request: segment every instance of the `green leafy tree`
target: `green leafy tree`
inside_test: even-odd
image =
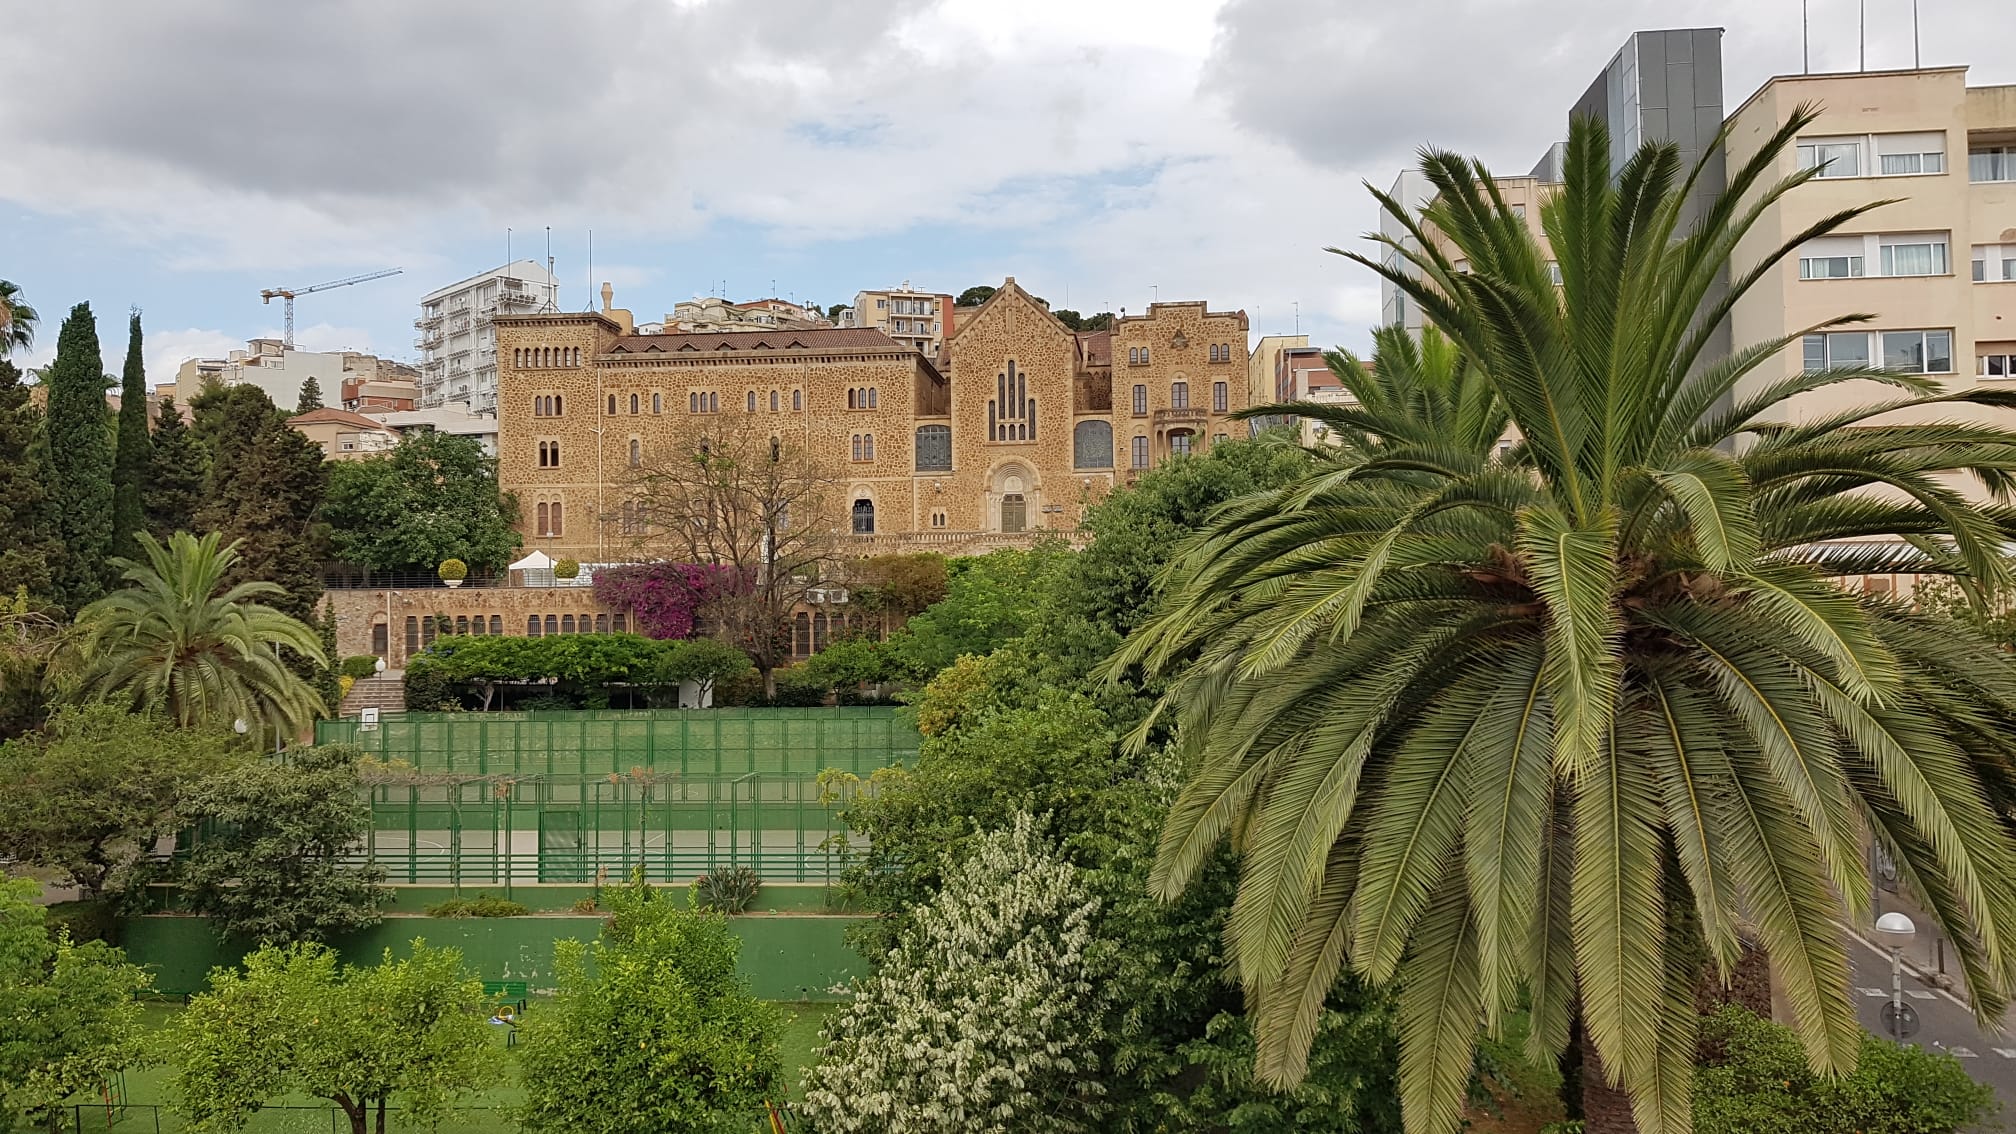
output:
[[[1758,376],[1798,345],[1800,332],[1706,359],[1712,330],[1770,266],[1868,210],[1847,209],[1751,258],[1724,293],[1714,283],[1759,214],[1816,172],[1771,180],[1812,113],[1802,109],[1737,167],[1699,225],[1685,225],[1689,180],[1671,143],[1647,143],[1613,179],[1605,130],[1579,119],[1569,133],[1566,186],[1542,210],[1562,282],[1479,165],[1439,152],[1423,159],[1437,198],[1421,218],[1396,200],[1382,203],[1422,244],[1393,242],[1404,266],[1354,256],[1403,290],[1467,357],[1484,365],[1523,442],[1504,458],[1452,431],[1415,440],[1395,430],[1363,462],[1233,506],[1171,566],[1178,587],[1112,663],[1170,677],[1161,708],[1195,774],[1169,816],[1151,888],[1174,899],[1234,832],[1241,872],[1226,943],[1253,1012],[1260,1077],[1283,1086],[1302,1081],[1314,1020],[1346,961],[1375,986],[1399,985],[1400,1091],[1410,1131],[1455,1129],[1479,1036],[1530,1009],[1529,1056],[1553,1060],[1579,1012],[1588,1129],[1688,1130],[1700,959],[1726,980],[1754,930],[1817,1072],[1852,1070],[1860,1048],[1839,919],[1867,908],[1864,837],[1883,847],[1960,956],[1973,1004],[1992,1019],[2016,979],[2016,854],[2008,830],[2016,676],[1992,645],[1950,621],[1851,594],[1838,581],[1872,573],[1940,574],[1993,594],[2009,588],[2008,518],[1946,486],[1965,481],[2000,490],[2016,462],[2016,434],[1993,425],[1937,421],[1950,407],[2016,405],[2008,395],[1862,369]],[[1897,393],[1783,426],[1788,398],[1852,381]],[[1606,1081],[1629,1093],[1628,1115],[1587,1105]],[[1932,424],[1872,424],[1910,406]]]
[[[180,1108],[196,1132],[244,1130],[262,1104],[296,1093],[331,1100],[347,1115],[353,1134],[387,1131],[387,1108],[397,1106],[412,1129],[438,1125],[458,1099],[490,1079],[491,1052],[482,982],[467,972],[460,952],[414,940],[410,956],[396,959],[388,948],[379,964],[363,967],[340,965],[334,953],[322,946],[265,947],[245,958],[243,971],[221,967],[211,972],[208,991],[193,997],[171,1035]]]
[[[171,398],[161,398],[152,440],[150,461],[143,496],[146,530],[161,542],[167,542],[176,531],[195,531],[195,514],[201,503],[207,468],[203,449]]]
[[[1051,311],[1053,315],[1068,328],[1073,331],[1080,331],[1085,329],[1085,317],[1078,311],[1066,308],[1061,308]]]
[[[40,438],[43,416],[33,403],[16,366],[0,357],[0,593],[11,595],[20,587],[39,598],[54,598],[54,570],[65,557],[47,487],[46,450]]]
[[[0,600],[0,740],[10,739],[41,727],[48,711],[49,693],[46,680],[49,661],[60,647],[63,624],[33,603],[25,586],[18,586],[11,599]]]
[[[1921,579],[1911,593],[1911,603],[1925,612],[1966,624],[2005,652],[2016,651],[2016,607],[1982,602],[1978,594],[1972,594],[1951,579]]]
[[[1693,1090],[1694,1128],[1702,1134],[1901,1134],[1979,1129],[1996,1108],[1994,1090],[1971,1079],[1959,1060],[1948,1054],[1886,1041],[1864,1032],[1855,1071],[1839,1078],[1814,1075],[1795,1031],[1730,1005],[1703,1023],[1703,1049],[1707,1053]]]
[[[0,358],[17,349],[25,350],[32,346],[39,317],[35,309],[22,300],[20,286],[10,281],[0,279]]]
[[[295,413],[306,413],[313,410],[323,408],[322,394],[317,377],[311,374],[301,385],[295,409]]]
[[[65,553],[54,565],[63,605],[75,611],[98,598],[112,581],[108,562],[113,550],[114,495],[112,437],[105,394],[107,389],[95,320],[88,303],[79,303],[61,326],[55,360],[41,375],[48,392],[45,426],[47,438],[46,491]]]
[[[139,539],[147,564],[120,560],[130,585],[81,610],[70,652],[80,695],[142,707],[159,707],[180,725],[239,721],[270,723],[298,734],[327,709],[315,691],[280,659],[282,647],[321,666],[329,662],[313,629],[257,600],[281,596],[280,587],[268,582],[245,582],[223,589],[237,559],[237,544],[220,548],[216,532],[199,539],[179,531],[165,547],[143,532]]]
[[[63,1101],[81,1091],[93,1089],[146,1060],[141,1005],[137,997],[151,985],[145,971],[102,942],[73,943],[66,934],[49,933],[34,881],[0,878],[0,1019],[7,1022],[0,1039],[0,1130],[54,1130],[62,1120]]]
[[[192,404],[197,416],[195,431],[209,452],[209,474],[203,499],[194,517],[195,530],[217,532],[238,545],[239,555],[225,579],[230,584],[260,579],[278,585],[284,593],[273,596],[273,606],[297,620],[310,621],[322,595],[321,569],[327,537],[319,518],[328,474],[320,447],[285,424],[285,418],[258,387],[244,385],[203,392]],[[312,672],[298,657],[289,660],[303,671]]]
[[[201,832],[176,874],[190,909],[213,920],[220,933],[267,944],[324,941],[381,921],[378,907],[387,897],[380,868],[350,862],[370,830],[371,816],[355,749],[339,746],[294,748],[285,761],[261,759],[236,764],[198,783],[186,795],[182,815]]]
[[[229,763],[229,732],[179,729],[160,717],[133,714],[115,706],[95,705],[60,710],[44,731],[0,743],[0,855],[55,872],[62,883],[76,887],[89,899],[120,888],[158,841],[184,826],[183,798],[195,785]]]
[[[130,560],[139,554],[136,534],[146,529],[145,501],[152,458],[152,445],[148,423],[147,390],[141,314],[136,308],[130,317],[128,350],[124,361],[113,470],[113,526],[112,555]]]
[[[495,458],[485,455],[476,438],[423,430],[404,437],[390,453],[361,460],[338,462],[331,468],[323,517],[330,526],[332,550],[339,559],[376,572],[429,573],[447,559],[458,559],[477,571],[497,572],[510,562],[520,544],[515,496],[499,491]]]
[[[1025,812],[1006,829],[981,837],[966,862],[950,867],[946,886],[919,910],[875,974],[854,983],[852,999],[827,1026],[818,1062],[807,1071],[801,1108],[822,1131],[891,1134],[1039,1129],[1058,1132],[1108,1130],[1102,1052],[1105,980],[1114,958],[1094,932],[1100,905],[1077,869],[1057,856]]]
[[[755,998],[735,969],[740,946],[724,916],[683,908],[638,876],[611,896],[612,915],[597,942],[560,941],[555,953],[556,996],[527,1018],[520,1052],[526,1101],[519,1118],[526,1130],[621,1134],[682,1134],[747,1130],[752,1116],[781,1091],[778,1010]]]
[[[904,672],[926,679],[965,654],[985,654],[1020,635],[1029,625],[1050,577],[1072,553],[1060,542],[1047,541],[1031,549],[1000,549],[984,555],[953,560],[946,597],[911,619],[889,642],[889,651]]]
[[[956,297],[955,306],[966,307],[978,306],[983,304],[995,294],[998,289],[987,285],[978,285],[967,288]]]
[[[825,310],[826,317],[829,321],[837,323],[841,316],[841,313],[847,309],[850,305],[846,303],[836,303],[828,306]]]

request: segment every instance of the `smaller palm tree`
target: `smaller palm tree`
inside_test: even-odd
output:
[[[81,610],[69,654],[78,673],[77,693],[85,698],[159,707],[184,727],[203,721],[265,722],[298,733],[326,710],[320,696],[281,658],[280,647],[320,664],[327,664],[317,633],[306,624],[256,600],[286,593],[279,585],[263,581],[243,583],[220,591],[222,581],[238,557],[236,543],[220,548],[217,532],[199,538],[177,531],[165,546],[143,532],[137,536],[148,563],[116,559],[130,585]]]
[[[0,279],[0,356],[5,356],[16,348],[24,350],[32,346],[35,328],[39,319],[37,312],[21,300],[21,289],[11,281]]]

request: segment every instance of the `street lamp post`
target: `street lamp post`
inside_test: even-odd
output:
[[[1918,1023],[1915,1012],[1904,1003],[1902,984],[1902,952],[1915,938],[1915,925],[1908,916],[1893,910],[1879,917],[1875,926],[1875,933],[1880,943],[1889,950],[1891,959],[1892,991],[1891,1001],[1883,1014],[1885,1029],[1893,1039],[1904,1040],[1916,1032]]]

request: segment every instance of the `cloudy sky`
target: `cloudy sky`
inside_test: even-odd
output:
[[[280,312],[256,294],[398,265],[405,275],[300,299],[298,340],[311,349],[355,348],[410,359],[418,296],[504,261],[505,253],[544,255],[549,226],[566,308],[581,308],[602,279],[644,320],[697,293],[847,302],[857,289],[902,283],[951,292],[1011,275],[1061,308],[1138,310],[1158,296],[1247,309],[1256,334],[1300,328],[1325,343],[1362,344],[1378,307],[1375,282],[1323,246],[1355,243],[1376,221],[1361,182],[1386,185],[1424,142],[1472,152],[1510,173],[1524,172],[1563,128],[1566,109],[1634,28],[1725,26],[1726,104],[1733,109],[1769,75],[1801,70],[1800,0],[949,0],[870,4],[854,0],[591,0],[570,4],[460,0],[176,0],[69,0],[10,10],[0,61],[11,103],[0,117],[0,277],[19,282],[46,322],[30,366],[52,351],[61,314],[87,299],[124,349],[116,319],[134,304],[145,310],[151,378],[164,381],[180,360],[279,332]],[[1920,0],[1925,64],[1972,64],[1972,84],[2016,83],[2016,0]],[[1856,67],[1856,0],[1810,0],[1814,70]],[[1910,0],[1867,0],[1871,68],[1911,65]]]

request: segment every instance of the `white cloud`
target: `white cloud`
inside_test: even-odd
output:
[[[1296,302],[1317,334],[1358,340],[1377,311],[1373,280],[1319,247],[1352,242],[1375,222],[1361,179],[1385,186],[1422,143],[1448,145],[1522,172],[1564,128],[1567,108],[1635,27],[1725,26],[1725,101],[1733,108],[1769,74],[1799,69],[1798,5],[1735,0],[1424,0],[1376,7],[1325,0],[944,0],[912,6],[774,0],[753,20],[744,4],[645,0],[502,8],[475,0],[336,0],[306,7],[244,0],[187,0],[173,5],[43,4],[11,14],[0,62],[12,88],[35,91],[36,114],[0,115],[1,200],[74,219],[169,270],[252,269],[283,284],[380,263],[454,279],[475,266],[449,262],[445,249],[532,217],[572,232],[595,225],[662,242],[733,224],[811,264],[833,243],[954,235],[917,251],[911,274],[965,277],[977,268],[1070,286],[1076,308],[1146,304],[1153,290],[1258,311],[1258,328],[1287,328]],[[2009,0],[1945,0],[1924,7],[1925,62],[1974,61],[1973,83],[2016,82],[2016,57],[1983,49],[2016,29]],[[1815,68],[1854,66],[1852,0],[1812,0]],[[625,288],[639,313],[683,296],[634,293],[676,275],[617,245],[595,275]],[[1902,5],[1871,5],[1870,65],[1909,64],[1909,18]],[[827,260],[820,281],[778,280],[779,291],[848,291],[828,281],[866,273]],[[332,328],[328,345],[363,347],[364,328]],[[60,43],[92,43],[93,67],[77,68]],[[377,339],[398,346],[406,328],[385,326]],[[739,292],[751,273],[723,266]]]

